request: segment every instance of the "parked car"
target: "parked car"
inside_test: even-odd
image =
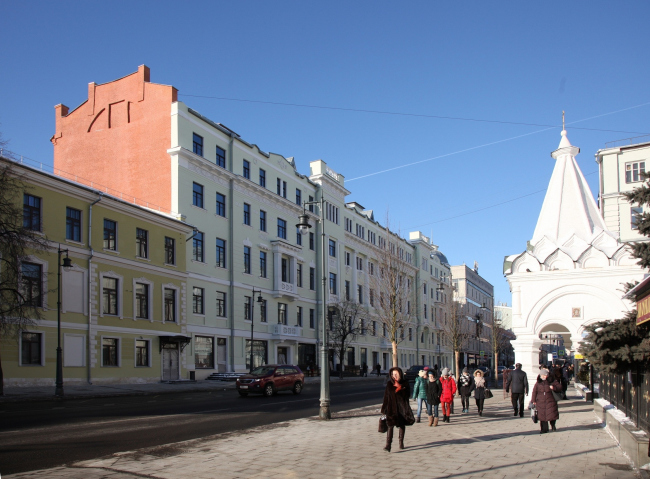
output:
[[[254,369],[251,373],[243,375],[236,380],[236,387],[240,396],[245,397],[249,394],[262,394],[266,396],[271,396],[282,390],[292,391],[296,395],[302,392],[304,381],[304,374],[297,366],[287,365],[265,365]]]
[[[482,371],[483,373],[484,378],[488,378],[491,377],[491,369],[485,366],[479,366],[475,368],[474,371],[478,370],[477,369]]]
[[[418,376],[419,371],[424,369],[427,366],[421,365],[416,365],[412,366],[406,371],[405,376],[408,381],[414,382],[416,377]]]

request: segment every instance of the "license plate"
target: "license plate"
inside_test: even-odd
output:
[[[246,385],[240,385],[240,389],[248,389],[248,386]]]

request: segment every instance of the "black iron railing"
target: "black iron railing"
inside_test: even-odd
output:
[[[631,371],[625,374],[599,373],[599,395],[608,401],[627,416],[639,428],[643,430],[647,433],[650,433],[650,421],[648,404],[650,400],[650,374],[639,371]]]

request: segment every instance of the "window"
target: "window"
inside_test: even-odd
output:
[[[330,279],[329,283],[330,289],[330,294],[332,294],[336,295],[337,293],[337,275],[334,273],[330,273],[329,277]]]
[[[145,229],[136,228],[136,256],[143,258],[148,258],[148,231],[144,230]]]
[[[334,257],[336,257],[336,241],[330,239],[329,242],[329,256]]]
[[[203,186],[197,183],[193,182],[193,205],[200,208],[203,208]]]
[[[638,182],[643,180],[642,175],[645,171],[645,161],[640,161],[642,162],[626,163],[625,168],[625,175],[626,183]]]
[[[303,312],[303,308],[299,306],[297,308],[297,323],[296,321],[297,326],[302,327],[303,323],[303,315],[302,317]]]
[[[102,365],[106,367],[118,367],[118,338],[102,338]]]
[[[81,242],[81,211],[79,210],[68,207],[66,207],[66,239],[78,242]]]
[[[193,133],[193,153],[194,153],[198,155],[203,156],[203,137],[200,136],[195,133]]]
[[[175,265],[175,240],[169,237],[165,237],[165,244],[164,249],[165,259],[165,263],[171,265]]]
[[[374,265],[373,263],[369,263],[369,265],[370,275],[374,275]]]
[[[376,336],[377,332],[377,321],[372,320],[372,328],[371,332],[372,336]]]
[[[315,327],[315,311],[314,309],[310,309],[309,312],[309,327],[312,329],[316,328]]]
[[[149,367],[149,341],[145,340],[136,340],[135,349],[136,347],[136,367]]]
[[[413,331],[412,328],[408,328],[408,335],[409,341],[412,341],[413,339],[413,333],[412,335]]]
[[[287,310],[287,304],[283,303],[278,303],[278,324],[288,325]]]
[[[245,345],[246,369],[253,369],[268,364],[268,341],[254,340],[247,339]],[[249,364],[252,356],[253,365]]]
[[[296,275],[297,275],[296,281],[297,279],[297,287],[301,287],[303,286],[302,275],[302,265],[303,264],[299,263],[297,265]]]
[[[216,215],[224,217],[226,217],[226,196],[222,194],[218,193],[216,193]]]
[[[302,246],[302,235],[299,228],[297,226],[296,229],[296,244],[300,246]]]
[[[308,207],[308,208],[310,212],[314,212],[314,204],[310,204]],[[310,195],[309,197],[309,201],[310,203],[314,202],[314,197]]]
[[[282,180],[279,178],[277,178],[276,181],[276,193],[281,196],[282,186]]]
[[[424,315],[424,319],[428,319],[427,314],[427,307],[428,306],[424,305],[424,311],[423,309]]]
[[[193,314],[204,314],[204,289],[197,287],[193,287]]]
[[[345,220],[345,230],[349,232],[352,232],[352,220],[346,217]]]
[[[287,182],[283,181],[279,178],[277,178],[276,183],[276,191],[278,195],[283,197],[284,198],[288,197],[287,196]]]
[[[350,281],[346,280],[345,283],[345,298],[348,302],[350,299]]]
[[[260,211],[260,231],[266,231],[267,226],[266,218],[267,216],[265,211],[261,210]]]
[[[296,204],[298,205],[302,205],[301,192],[301,190],[297,188],[296,191]]]
[[[370,305],[374,307],[374,291],[373,289],[369,289],[369,301]]]
[[[21,332],[21,365],[42,365],[42,353],[41,349],[42,339],[42,333]]]
[[[103,248],[108,250],[117,251],[116,238],[117,223],[115,221],[104,219],[104,231]]]
[[[267,278],[267,253],[261,250],[260,255],[260,276],[264,278]]]
[[[24,300],[24,304],[31,306],[38,307],[42,307],[42,265],[23,262],[21,266],[22,282]]]
[[[226,167],[225,160],[225,150],[221,148],[218,146],[216,146],[216,162],[217,166],[224,168]]]
[[[266,187],[266,174],[265,170],[260,168],[259,171],[259,185],[263,187]]]
[[[246,320],[250,320],[251,304],[251,297],[249,296],[245,296],[244,299],[244,319]]]
[[[358,302],[359,304],[363,304],[363,286],[359,285],[358,286]]]
[[[425,282],[423,285],[423,292],[426,296],[427,292],[427,285]]]
[[[314,291],[315,289],[315,268],[311,267],[310,268],[310,290]]]
[[[387,328],[386,324],[382,324],[382,335],[383,337],[387,337]]]
[[[226,268],[226,241],[220,238],[216,238],[216,265],[222,268]]]
[[[140,283],[136,283],[135,287],[136,305],[136,318],[147,319],[149,318],[149,285]]]
[[[246,160],[243,160],[243,177],[250,180],[250,162]]]
[[[260,304],[260,310],[261,318],[261,322],[267,322],[267,300],[263,300]]]
[[[325,214],[326,218],[327,219],[335,223],[335,224],[339,224],[339,208],[335,206],[328,202],[326,202]]]
[[[102,296],[103,294],[102,309],[104,315],[118,315],[118,278],[103,277],[102,282]]]
[[[286,221],[282,219],[278,218],[277,223],[277,235],[279,238],[286,239]]]
[[[251,273],[251,248],[247,246],[244,246],[244,273],[249,274]]]
[[[204,262],[203,242],[204,244],[203,232],[196,232],[193,238],[193,258],[195,261]]]
[[[164,288],[164,322],[176,322],[176,290],[168,288]]]
[[[357,257],[356,260],[356,266],[357,270],[362,271],[363,271],[363,259],[359,257]]]
[[[280,195],[284,198],[287,198],[287,185],[286,181],[282,181],[282,195]]]
[[[195,336],[194,340],[195,360],[195,368],[200,369],[210,369],[214,368],[214,338],[206,336]]]
[[[641,207],[632,207],[631,210],[631,229],[636,230],[640,227],[638,225],[639,223],[639,217],[643,212],[643,208]]]
[[[251,224],[251,208],[250,204],[244,203],[243,210],[243,223],[246,225],[250,226]]]
[[[345,252],[345,264],[346,266],[350,266],[351,262],[351,254],[349,252]]]
[[[216,316],[221,317],[226,317],[226,293],[217,291],[216,294],[217,294],[216,305]]]
[[[288,264],[288,260],[286,258],[282,258],[281,261],[281,278],[282,282],[289,282]]]
[[[310,232],[309,235],[309,249],[311,250],[315,250],[315,234],[312,232]]]

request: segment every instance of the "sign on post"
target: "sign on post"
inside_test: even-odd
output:
[[[548,353],[547,358],[548,361],[551,362],[553,361],[553,355],[552,353]]]
[[[552,352],[552,359],[558,359],[558,353],[556,352]]]

